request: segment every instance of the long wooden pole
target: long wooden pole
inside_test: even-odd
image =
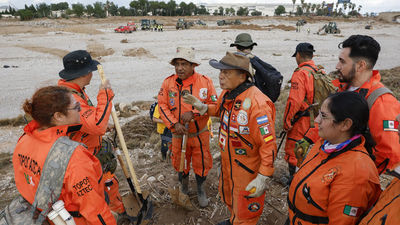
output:
[[[141,195],[142,193],[136,174],[131,161],[130,158],[128,150],[126,146],[126,142],[125,142],[121,127],[120,126],[117,114],[116,114],[116,113],[113,107],[111,113],[114,123],[123,152],[129,168],[130,175],[133,180],[137,193]],[[99,72],[102,83],[104,84],[105,80],[106,80],[102,66],[99,64],[97,67]]]

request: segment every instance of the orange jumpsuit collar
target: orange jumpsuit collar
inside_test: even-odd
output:
[[[368,81],[361,85],[362,86],[358,88],[360,89],[369,89],[373,86],[379,83],[381,79],[381,76],[378,70],[373,70],[372,73],[372,75]],[[341,82],[337,79],[333,81],[332,80],[333,85],[340,88],[342,91],[346,90],[349,88],[349,84],[342,82]]]
[[[41,131],[38,130],[40,126],[38,122],[34,120],[33,120],[25,126],[24,131],[26,135],[32,136],[42,141],[46,142],[50,142],[62,136],[66,136],[70,133],[76,131],[80,129],[82,125],[81,124],[69,125],[64,125],[51,127]]]
[[[309,60],[309,61],[304,62],[298,65],[298,68],[300,68],[306,65],[316,66],[315,65],[315,64],[313,60]]]
[[[194,71],[194,72],[191,76],[184,80],[182,80],[182,83],[184,87],[186,86],[190,86],[188,85],[193,84],[199,75],[199,74]],[[175,74],[175,75],[178,79],[178,75]]]
[[[75,90],[79,92],[82,92],[84,88],[82,90],[79,85],[75,83],[69,82],[63,79],[60,79],[58,82],[58,86],[62,86],[70,88]]]

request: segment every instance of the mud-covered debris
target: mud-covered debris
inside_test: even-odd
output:
[[[125,138],[128,149],[143,148],[148,141],[148,139],[154,131],[155,133],[156,131],[156,124],[148,117],[150,116],[140,116],[126,123],[122,128],[123,133]]]
[[[399,99],[400,97],[400,67],[396,67],[391,69],[385,70],[380,70],[380,74],[382,78],[382,83],[392,91],[397,99]]]

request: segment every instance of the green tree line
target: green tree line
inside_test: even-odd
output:
[[[20,20],[30,20],[36,18],[44,18],[42,17],[54,18],[57,14],[52,13],[52,11],[62,11],[58,16],[68,18],[72,16],[79,17],[85,16],[90,17],[103,18],[107,16],[107,13],[110,16],[144,16],[148,15],[161,16],[182,16],[203,15],[207,15],[211,14],[207,10],[204,5],[198,6],[192,2],[188,3],[182,2],[178,4],[175,0],[169,0],[168,2],[153,0],[134,0],[130,2],[129,7],[119,6],[113,2],[108,0],[105,2],[96,2],[92,4],[85,5],[80,3],[70,4],[67,2],[63,2],[50,4],[42,3],[35,5],[25,5],[24,9],[16,10],[10,7],[10,9],[6,10],[5,14],[11,14],[15,16],[20,16]],[[248,7],[241,7],[237,10],[230,8],[219,7],[219,9],[214,12],[213,15],[246,16],[250,14],[253,16],[258,16],[262,14],[258,11],[254,11],[250,13]]]
[[[310,3],[306,3],[305,0],[300,0],[300,5],[297,5],[296,10],[295,9],[296,0],[292,0],[293,6],[293,10],[294,14],[298,16],[305,15],[328,16],[341,16],[345,17],[352,16],[359,16],[362,6],[360,5],[357,6],[355,3],[345,3],[341,4],[337,2],[333,4],[327,4],[324,0],[320,4]],[[279,5],[275,10],[275,15],[280,15],[286,13],[286,11],[283,5]]]
[[[11,14],[15,16],[20,16],[21,20],[30,20],[36,18],[41,18],[46,17],[50,18],[55,17],[56,14],[52,14],[52,11],[61,11],[61,16],[67,18],[72,16],[79,17],[85,16],[90,17],[102,18],[106,17],[108,12],[108,16],[143,16],[147,15],[162,16],[180,16],[203,15],[209,15],[208,11],[203,5],[199,7],[192,2],[188,3],[182,2],[178,4],[173,0],[167,2],[159,1],[135,0],[130,2],[129,7],[121,6],[120,7],[112,1],[100,2],[96,2],[92,4],[85,5],[80,3],[72,4],[71,5],[67,2],[63,2],[52,4],[41,3],[36,5],[25,5],[24,9],[17,10],[10,8],[1,14]]]

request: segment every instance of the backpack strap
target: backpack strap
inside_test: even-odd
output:
[[[37,208],[43,209],[39,216],[38,220],[40,223],[44,221],[47,215],[51,209],[52,204],[59,199],[64,180],[64,176],[72,154],[76,148],[80,143],[70,140],[67,136],[62,136],[57,139],[51,148],[46,158],[39,183],[32,206],[33,212]]]
[[[301,68],[300,66],[300,70],[302,68],[306,69],[303,67],[306,67],[311,68],[314,72],[318,72],[318,70],[311,66],[312,65],[307,64],[303,65]],[[308,69],[308,71],[309,71],[309,70]]]
[[[381,96],[388,93],[394,96],[393,92],[389,89],[386,87],[382,87],[375,90],[366,98],[368,105],[368,106],[370,110],[376,100]]]

